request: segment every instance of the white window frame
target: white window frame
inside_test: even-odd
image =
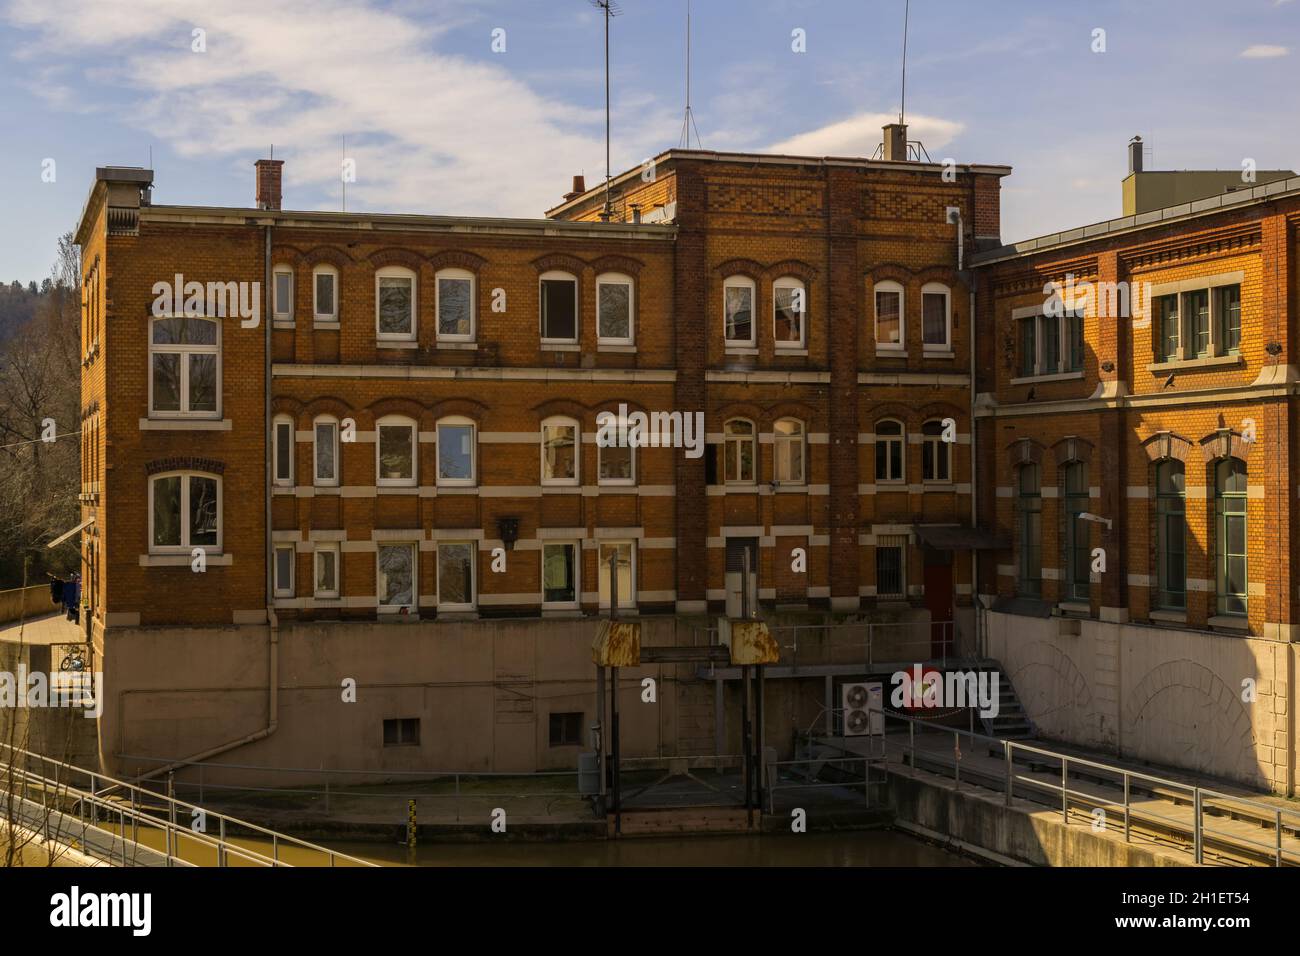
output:
[[[943,419],[930,419],[922,423],[920,432],[922,451],[922,483],[945,484],[951,484],[953,480],[953,463],[952,446],[956,443],[945,442],[942,437]],[[926,445],[935,445],[934,449],[931,454],[931,460],[934,464],[934,475],[930,476],[925,475],[924,464],[925,459],[924,450]],[[938,477],[938,466],[941,454],[946,461],[948,477],[944,478]],[[940,429],[940,435],[929,435],[925,433],[925,426],[938,424]]]
[[[273,567],[274,583],[273,596],[279,598],[291,598],[295,596],[296,560],[296,549],[294,545],[279,544],[273,547]],[[287,583],[281,579],[280,574],[279,555],[283,552],[289,552],[290,558],[288,579]]]
[[[636,539],[611,538],[598,540],[596,549],[597,561],[597,580],[595,589],[598,596],[598,605],[601,610],[609,610],[609,598],[600,596],[602,579],[607,579],[607,561],[602,558],[602,550],[608,547],[619,547],[626,544],[629,548],[630,560],[630,576],[631,586],[628,594],[619,593],[619,610],[633,610],[637,609],[638,569],[638,551]]]
[[[741,275],[733,275],[724,280],[722,286],[723,312],[722,310],[724,344],[728,347],[755,347],[757,343],[757,283],[748,277]],[[751,333],[748,339],[731,338],[727,336],[728,317],[727,312],[727,290],[734,287],[749,289],[751,300],[750,314],[751,318]]]
[[[417,340],[418,334],[418,278],[415,272],[407,268],[399,266],[388,266],[376,270],[374,287],[375,305],[375,330],[377,342],[412,342]],[[380,331],[381,280],[399,278],[410,280],[411,285],[410,324],[410,331],[397,333]]]
[[[272,425],[272,449],[273,485],[277,487],[292,487],[294,483],[294,475],[296,460],[296,423],[290,415],[280,414],[274,417]],[[288,426],[288,475],[280,475],[279,468],[280,451],[282,443],[281,430],[282,426]]]
[[[635,343],[636,290],[633,278],[625,274],[613,272],[600,274],[596,279],[596,327],[598,344],[607,345],[631,345]],[[624,285],[628,287],[628,335],[624,337],[604,336],[601,332],[601,305],[600,290],[602,285]]]
[[[340,424],[337,418],[331,415],[321,415],[312,420],[312,485],[318,487],[336,487],[340,485],[341,479],[341,455]],[[328,424],[333,426],[333,451],[334,473],[332,477],[325,478],[320,477],[319,444],[318,426]]]
[[[541,423],[539,449],[541,484],[545,486],[575,486],[580,484],[581,469],[582,436],[580,423],[568,416],[553,416],[546,419]],[[574,460],[574,475],[570,477],[559,477],[548,475],[546,448],[547,432],[548,428],[569,428],[573,434]]]
[[[223,342],[222,323],[217,319],[204,316],[187,316],[181,313],[152,317],[148,326],[148,399],[149,417],[155,419],[220,419],[222,413],[223,375],[222,346]],[[216,354],[215,410],[189,411],[189,357],[193,354]],[[213,323],[216,331],[216,345],[180,344],[156,345],[153,340],[153,329],[156,322],[172,318],[190,321],[204,321]],[[180,408],[176,410],[159,410],[155,408],[153,363],[156,354],[178,354],[180,378]]]
[[[471,343],[476,341],[477,323],[477,280],[475,274],[468,270],[457,268],[445,268],[436,272],[434,280],[434,314],[435,336],[438,341]],[[469,334],[442,333],[440,318],[441,296],[441,283],[443,279],[469,282]]]
[[[218,555],[223,553],[223,486],[222,475],[192,469],[166,471],[148,476],[148,523],[148,554],[190,554],[194,548],[202,548],[206,554]],[[189,518],[190,478],[196,477],[214,480],[216,488],[216,543],[212,545],[201,545],[191,544]],[[180,477],[179,527],[181,532],[179,545],[154,545],[155,520],[155,485],[158,480]]]
[[[773,423],[773,480],[783,485],[796,487],[808,484],[808,455],[807,451],[808,441],[808,429],[801,419],[785,416]],[[781,457],[781,449],[782,445],[797,445],[800,465],[800,475],[798,479],[780,477]],[[797,435],[784,435],[777,431],[777,426],[783,423],[792,423],[798,426]]]
[[[921,324],[923,352],[949,352],[953,350],[952,335],[952,290],[947,284],[936,282],[930,282],[922,286],[921,293]],[[928,343],[924,342],[925,328],[925,321],[924,308],[926,295],[943,295],[945,304],[945,338],[943,343]]]
[[[449,540],[439,540],[436,544],[435,553],[435,572],[437,579],[437,607],[440,612],[468,612],[476,610],[477,604],[477,586],[478,582],[477,559],[477,543],[473,541]],[[443,602],[441,592],[441,567],[440,552],[443,547],[458,545],[468,546],[470,552],[470,603],[449,603]]]
[[[758,431],[755,423],[747,418],[739,417],[728,419],[723,426],[723,460],[722,477],[724,484],[734,486],[748,486],[757,484],[759,471]],[[753,474],[748,480],[741,477],[741,457],[739,446],[742,441],[748,441],[751,446],[751,462]],[[742,435],[731,435],[727,430],[728,426],[741,421],[750,426],[751,432],[747,437]],[[733,443],[736,447],[736,471],[738,478],[727,478],[727,463],[731,456]]]
[[[874,334],[876,351],[893,351],[904,352],[906,348],[906,290],[901,283],[891,280],[883,280],[873,284],[872,295]],[[897,342],[889,342],[881,339],[880,326],[879,297],[881,293],[897,293],[899,305],[899,337]]]
[[[472,420],[462,416],[449,416],[438,420],[435,426],[436,444],[436,485],[442,487],[473,487],[477,485],[478,425]],[[441,452],[443,445],[443,426],[452,426],[456,427],[467,426],[471,429],[470,476],[466,478],[443,477],[441,469]]]
[[[272,308],[273,322],[292,325],[294,321],[294,297],[295,293],[294,270],[292,266],[281,264],[274,267],[272,271]],[[287,297],[288,303],[282,303],[278,294],[279,276],[287,276],[289,288]]]
[[[312,582],[313,594],[315,598],[332,599],[340,598],[341,592],[341,550],[338,543],[316,543],[314,548],[312,566],[313,573]],[[334,587],[330,589],[319,589],[321,557],[324,554],[333,554],[333,581]]]
[[[563,270],[551,270],[541,274],[538,279],[539,327],[540,340],[542,344],[575,344],[579,342],[581,334],[581,311],[580,286],[577,276]],[[569,338],[546,337],[545,304],[543,283],[552,281],[570,281],[574,288],[574,336]]]
[[[574,610],[579,608],[581,600],[582,558],[581,542],[574,540],[547,540],[540,541],[540,590],[541,606],[547,610]],[[550,601],[546,600],[545,561],[547,547],[571,547],[573,554],[574,580],[574,599],[570,601]]]
[[[630,441],[624,450],[629,453],[631,477],[627,478],[607,478],[602,475],[603,455],[609,449],[597,443],[597,486],[624,487],[636,486],[637,481],[637,448]],[[628,419],[616,418],[613,424],[620,434],[628,435]]]
[[[418,423],[409,417],[400,415],[387,415],[375,421],[375,474],[377,487],[416,487],[419,482],[419,437]],[[411,458],[411,476],[407,478],[387,478],[382,475],[381,466],[381,432],[382,428],[406,428],[410,436]]]
[[[312,290],[313,318],[314,324],[334,325],[339,323],[339,272],[333,265],[318,265],[313,269],[312,278]],[[319,282],[322,275],[331,278],[333,308],[332,312],[322,312],[319,303]]]
[[[809,303],[806,284],[799,278],[792,276],[784,276],[775,280],[772,285],[772,331],[775,350],[800,350],[807,348]],[[799,317],[799,337],[797,341],[780,340],[776,336],[777,302],[777,292],[781,289],[798,290],[802,292],[801,301],[803,309],[795,314]]]
[[[418,543],[413,541],[380,541],[376,547],[375,574],[377,609],[379,614],[401,614],[404,608],[408,613],[418,610],[419,592],[419,550]],[[381,551],[386,548],[407,548],[412,555],[411,572],[412,576],[411,587],[411,602],[407,604],[385,604],[380,582],[382,571],[379,558]]]
[[[875,444],[882,444],[896,443],[900,446],[899,463],[900,474],[896,477],[882,478],[875,477],[875,461],[873,456],[872,469],[873,481],[878,484],[887,484],[892,485],[905,483],[907,470],[907,425],[900,420],[892,418],[882,419],[876,423]],[[879,426],[886,423],[898,424],[900,431],[900,435],[880,435]],[[886,454],[886,461],[890,461],[890,456]]]

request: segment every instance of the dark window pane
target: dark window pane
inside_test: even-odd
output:
[[[414,478],[414,433],[412,427],[405,425],[380,425],[379,430],[379,478],[387,480],[398,480]]]
[[[438,545],[438,572],[439,604],[466,605],[473,603],[472,563],[473,545],[467,543]]]
[[[217,544],[217,524],[218,520],[217,501],[217,480],[212,478],[193,476],[189,479],[190,546],[201,545],[212,546]]]
[[[470,279],[462,278],[439,278],[438,283],[438,331],[440,335],[470,336],[472,328],[472,308],[471,295],[472,283]]]
[[[414,548],[410,545],[381,545],[378,550],[379,596],[381,606],[410,606],[414,604]]]
[[[542,337],[549,339],[576,339],[576,281],[558,280],[542,280]]]
[[[379,332],[385,334],[409,334],[413,332],[412,297],[412,280],[404,277],[380,277],[379,282]]]
[[[612,446],[599,449],[600,467],[600,478],[606,480],[632,479],[632,450],[630,446],[623,447]]]
[[[176,353],[153,354],[152,360],[153,380],[153,408],[157,411],[179,411],[181,390],[180,385],[180,355]]]
[[[318,273],[315,278],[316,292],[316,303],[315,308],[316,314],[323,316],[333,316],[335,312],[334,298],[335,286],[335,276],[330,273]]]
[[[438,443],[439,477],[446,479],[469,479],[473,477],[473,425],[443,425],[438,427]]]
[[[176,476],[153,479],[153,545],[158,546],[181,546],[181,476]]]
[[[215,412],[217,407],[217,357],[213,352],[189,355],[189,411],[199,411]]]
[[[753,289],[747,286],[727,286],[725,297],[726,312],[725,336],[728,341],[737,341],[746,342],[753,339],[752,315],[753,305]]]
[[[276,423],[275,442],[276,461],[275,476],[277,480],[290,480],[292,473],[292,466],[294,446],[294,428],[292,423],[286,422]]]
[[[606,282],[598,284],[598,333],[601,338],[626,339],[630,337],[631,319],[630,305],[631,301],[631,286],[625,283]]]
[[[901,293],[894,291],[878,291],[876,295],[876,341],[883,344],[901,344],[900,336],[901,330],[901,312],[900,307]]]
[[[576,602],[575,546],[568,544],[545,544],[543,550],[543,578],[544,602]]]
[[[948,296],[940,293],[924,293],[923,298],[923,344],[932,345],[948,345],[947,310]]]

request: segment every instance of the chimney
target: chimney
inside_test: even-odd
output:
[[[283,160],[260,159],[255,162],[256,176],[256,208],[264,210],[280,210],[282,198],[282,172]]]
[[[1143,144],[1140,136],[1134,136],[1130,141],[1128,145],[1129,171],[1130,174],[1143,172]]]
[[[573,175],[572,184],[572,190],[563,196],[564,201],[568,202],[586,192],[585,181],[585,176],[581,174]]]
[[[904,162],[908,161],[907,140],[907,125],[900,123],[896,123],[883,126],[884,137],[883,142],[883,157],[885,161]]]

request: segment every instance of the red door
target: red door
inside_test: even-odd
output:
[[[938,660],[951,656],[954,650],[952,645],[953,629],[953,583],[951,555],[948,551],[948,563],[942,563],[927,561],[924,570],[925,579],[924,583],[926,605],[930,613],[931,625],[931,658]]]

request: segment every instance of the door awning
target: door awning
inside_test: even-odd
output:
[[[51,549],[57,546],[94,523],[95,518],[91,517],[71,529],[48,543],[46,548]]]
[[[1009,539],[982,528],[969,528],[957,526],[928,526],[916,525],[913,530],[917,537],[923,544],[938,550],[1008,550],[1011,546]]]

